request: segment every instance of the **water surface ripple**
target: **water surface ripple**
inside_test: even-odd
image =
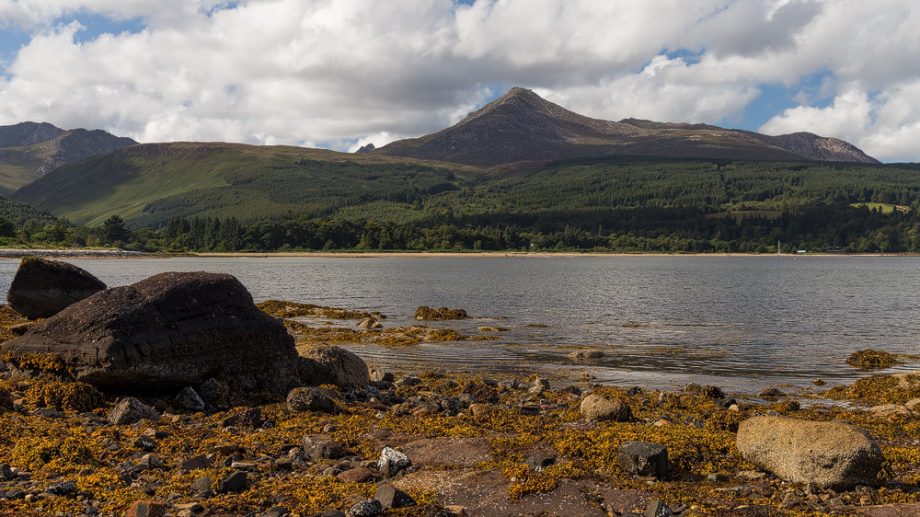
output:
[[[392,368],[422,369],[431,367],[482,372],[587,370],[602,382],[672,386],[692,381],[709,382],[744,391],[785,383],[802,386],[819,377],[832,382],[848,381],[862,374],[844,365],[848,354],[860,348],[875,348],[904,353],[920,353],[920,257],[651,257],[627,256],[541,257],[330,258],[326,257],[71,259],[112,286],[128,284],[162,271],[210,271],[234,274],[249,288],[256,300],[272,298],[384,312],[387,326],[410,324],[417,305],[462,307],[476,319],[440,324],[476,334],[479,325],[510,327],[498,341],[423,345],[405,348],[359,347],[352,348],[370,362]],[[569,362],[568,353],[579,346],[605,351],[605,359],[588,365]],[[19,261],[0,259],[0,290],[4,297]]]

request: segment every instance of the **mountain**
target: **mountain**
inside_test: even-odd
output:
[[[318,217],[330,215],[340,208],[383,202],[411,203],[428,196],[460,188],[479,170],[463,165],[437,163],[373,154],[347,154],[324,150],[282,146],[260,146],[218,143],[169,143],[136,145],[60,167],[15,192],[13,198],[80,224],[99,224],[112,215],[119,215],[134,227],[160,225],[175,217],[210,216],[232,216],[247,221],[291,215]]]
[[[422,137],[397,141],[377,149],[374,153],[485,166],[491,166],[522,161],[549,161],[567,158],[611,156],[648,156],[674,158],[693,158],[796,161],[809,160],[866,163],[879,163],[854,146],[840,140],[804,133],[772,136],[702,124],[664,123],[632,119],[615,122],[589,118],[567,110],[542,98],[531,90],[516,87],[447,129]]]
[[[24,122],[16,125],[0,127],[0,191],[10,192],[25,185],[62,165],[94,156],[108,153],[138,143],[129,138],[117,137],[101,130],[78,129],[66,131],[47,123]]]

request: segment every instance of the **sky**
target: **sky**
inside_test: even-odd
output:
[[[350,151],[369,142],[379,146],[393,140],[430,133],[454,123],[514,85],[531,88],[544,97],[582,115],[611,120],[633,117],[664,121],[704,122],[774,134],[804,131],[845,139],[883,161],[920,161],[920,1],[909,0],[385,0],[0,0],[0,124],[43,120],[64,128],[99,128],[143,142],[182,141],[226,141],[259,144],[290,144]]]

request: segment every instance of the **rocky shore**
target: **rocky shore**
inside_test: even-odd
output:
[[[0,513],[17,515],[920,515],[920,375],[870,376],[807,398],[768,393],[771,401],[724,392],[717,387],[691,385],[677,392],[592,385],[590,378],[570,384],[536,377],[490,378],[447,372],[387,372],[369,368],[357,355],[335,346],[336,343],[372,343],[402,346],[432,340],[457,341],[487,337],[425,327],[385,328],[385,315],[277,301],[256,305],[232,276],[195,273],[158,275],[129,287],[106,289],[102,285],[44,319],[29,320],[15,309],[19,302],[0,307]],[[32,299],[47,299],[71,296],[67,274],[85,291],[86,277],[48,260],[25,270],[56,275],[58,293],[43,293],[46,298],[35,298],[40,283],[21,281],[11,290],[11,302],[31,289]],[[356,321],[355,329],[313,327],[298,318],[305,316]]]

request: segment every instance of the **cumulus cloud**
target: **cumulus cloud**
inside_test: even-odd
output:
[[[835,99],[831,106],[811,106],[812,91],[794,97],[804,104],[781,113],[764,125],[765,131],[810,130],[855,141],[882,157],[920,158],[903,143],[916,134],[915,86],[920,77],[920,9],[910,0],[653,0],[638,2],[627,0],[479,0],[468,6],[449,0],[253,0],[238,2],[203,0],[0,0],[0,26],[15,26],[32,33],[31,41],[12,58],[0,77],[0,123],[42,119],[66,127],[99,127],[143,141],[214,140],[325,146],[344,150],[441,129],[512,85],[531,87],[550,99],[590,116],[614,119],[629,117],[713,123],[738,120],[760,97],[765,85],[783,84],[795,90],[806,76],[826,74],[821,93]],[[143,19],[144,30],[88,37],[77,20],[87,12],[118,20]]]

